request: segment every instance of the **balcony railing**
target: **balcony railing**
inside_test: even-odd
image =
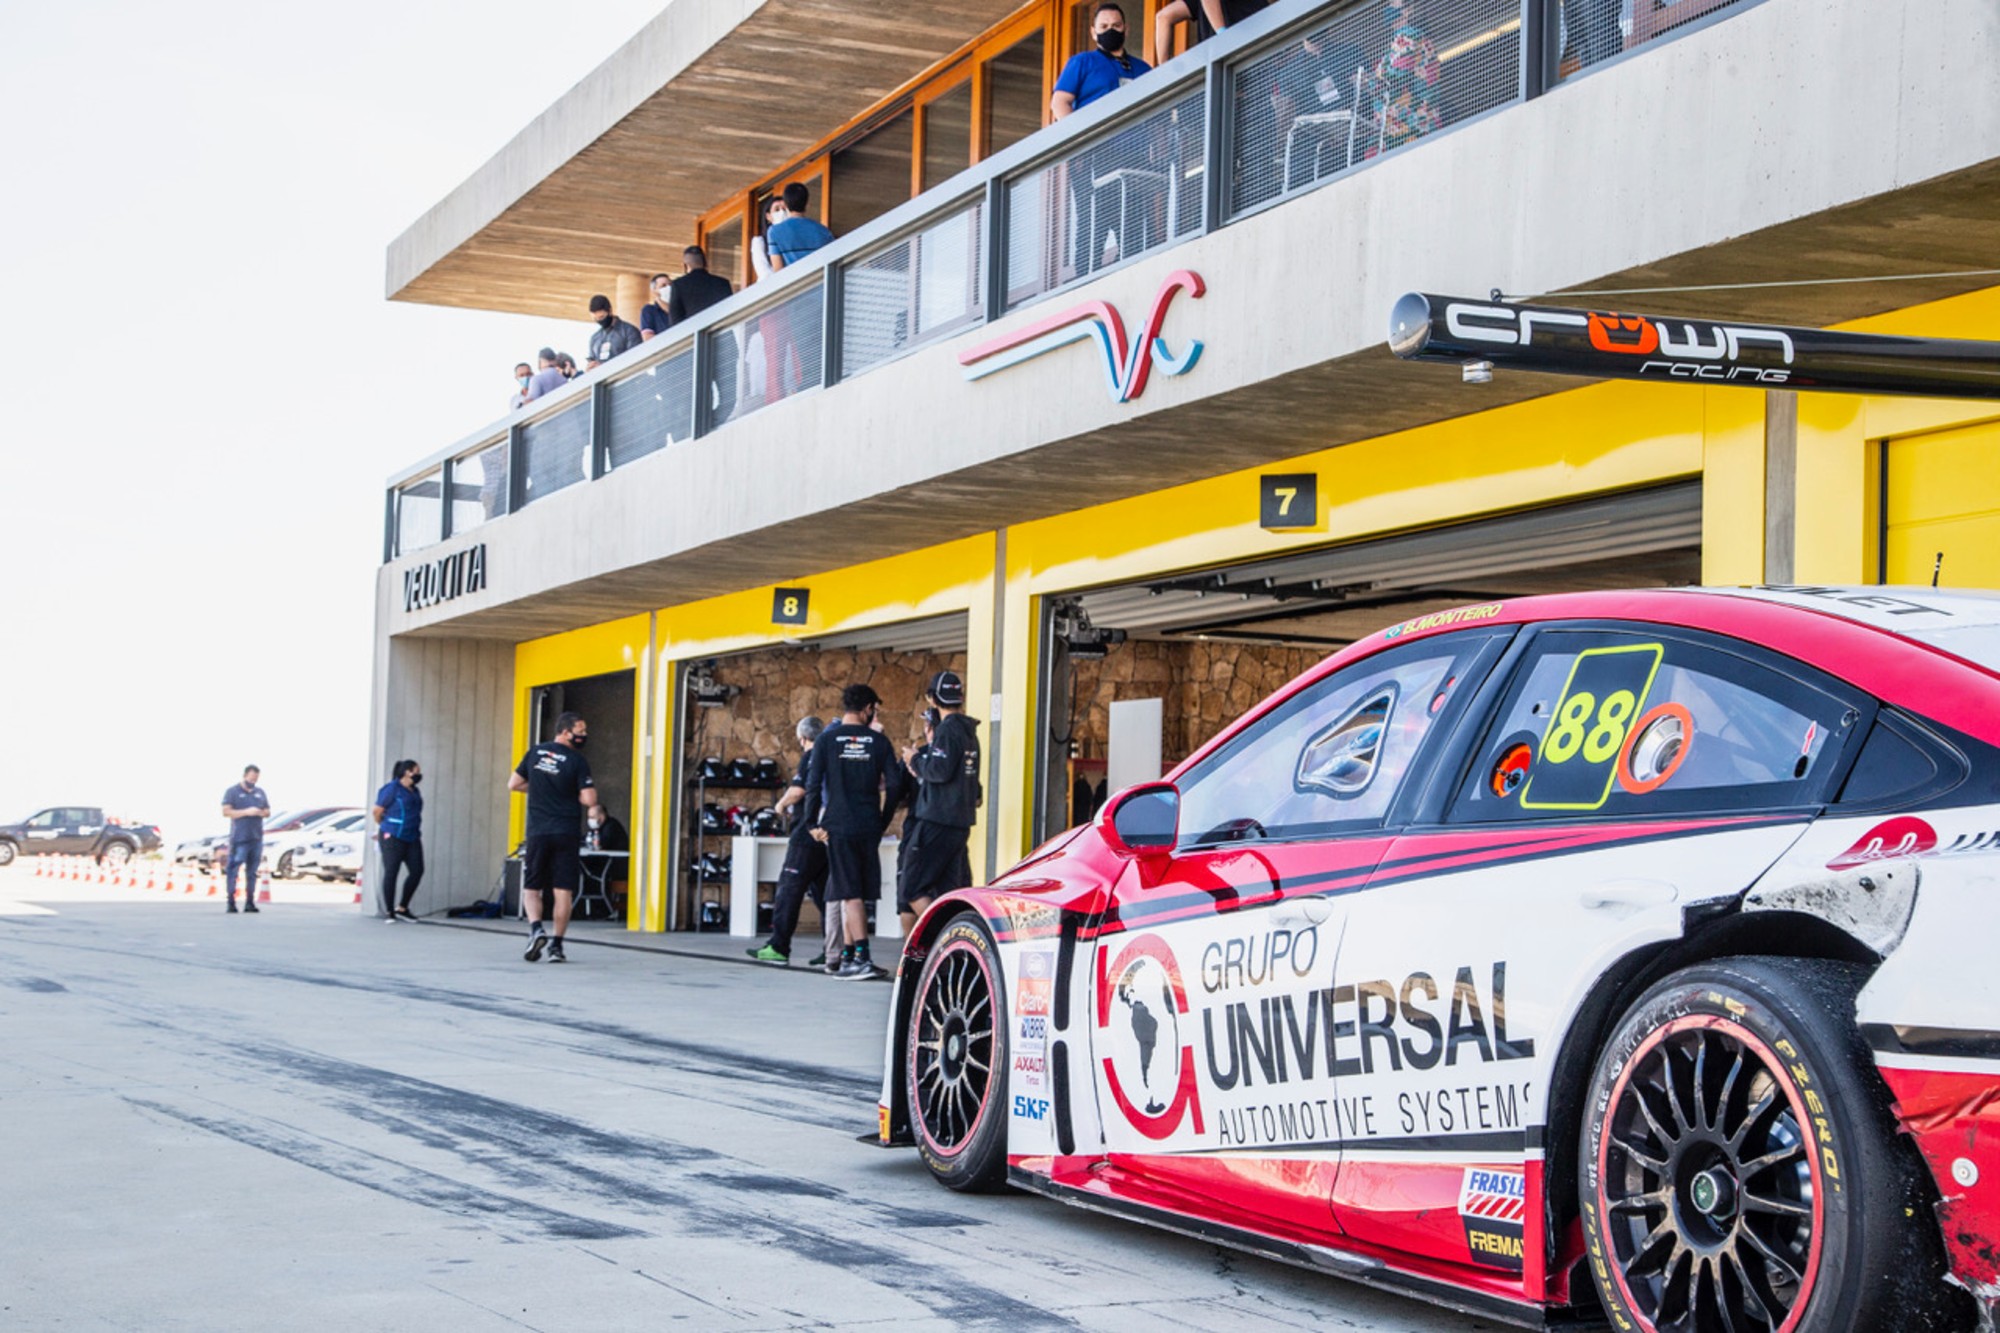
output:
[[[862,375],[909,352],[1328,183],[1469,121],[1544,93],[1657,39],[1680,36],[1752,6],[1761,0],[1426,0],[1404,12],[1377,0],[1284,0],[1121,91],[1033,135],[611,363],[396,476],[387,496],[384,561],[516,511],[558,490],[607,475],[650,453],[706,436],[775,402]]]

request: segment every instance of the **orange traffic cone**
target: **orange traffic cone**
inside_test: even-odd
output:
[[[266,872],[260,872],[256,892],[256,902],[267,904],[271,902],[270,875]]]

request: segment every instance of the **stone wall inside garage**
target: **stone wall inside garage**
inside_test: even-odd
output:
[[[1207,640],[1173,641],[1138,640],[1119,646],[1102,659],[1074,662],[1074,754],[1081,761],[1103,760],[1107,753],[1110,704],[1115,701],[1158,697],[1164,699],[1163,765],[1171,768],[1274,690],[1324,658],[1332,649]]]

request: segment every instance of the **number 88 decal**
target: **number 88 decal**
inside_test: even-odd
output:
[[[1643,707],[1664,654],[1663,644],[1646,643],[1588,649],[1578,654],[1554,710],[1553,722],[1544,737],[1520,802],[1523,809],[1596,810],[1605,805],[1616,781],[1638,795],[1665,782],[1685,755],[1692,730],[1685,708],[1666,704],[1633,723]],[[1636,776],[1648,785],[1635,786],[1627,773],[1631,743],[1635,737],[1645,738],[1647,771]]]

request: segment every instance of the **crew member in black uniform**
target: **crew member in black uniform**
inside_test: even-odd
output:
[[[553,742],[532,745],[509,778],[508,791],[528,793],[522,898],[530,923],[529,941],[524,956],[527,962],[538,961],[546,948],[550,962],[565,962],[564,938],[581,873],[580,864],[584,812],[598,803],[592,775],[581,752],[587,738],[587,723],[578,713],[564,712],[558,717]],[[544,893],[554,894],[554,936],[543,925]]]
[[[938,895],[973,883],[967,844],[983,798],[980,776],[981,751],[977,721],[964,714],[964,682],[957,673],[942,670],[933,677],[926,692],[931,706],[926,712],[926,745],[906,747],[902,757],[917,786],[910,815],[905,821],[899,865],[898,908],[906,938],[915,921]]]
[[[828,973],[847,979],[875,979],[888,975],[871,961],[864,903],[879,897],[881,887],[880,842],[890,816],[902,799],[906,771],[877,723],[880,697],[866,684],[854,684],[842,690],[842,722],[825,730],[814,748],[804,799],[819,806],[815,835],[827,848],[829,880],[825,896],[828,909],[842,912],[844,945],[841,959],[828,958]]]
[[[746,951],[757,961],[788,966],[793,936],[803,899],[810,895],[823,904],[823,887],[827,872],[827,850],[811,833],[817,822],[818,808],[804,798],[815,745],[825,730],[825,723],[814,715],[800,719],[795,729],[803,751],[800,769],[775,807],[781,813],[792,811],[786,855],[776,886],[773,910],[773,931],[766,944]]]

